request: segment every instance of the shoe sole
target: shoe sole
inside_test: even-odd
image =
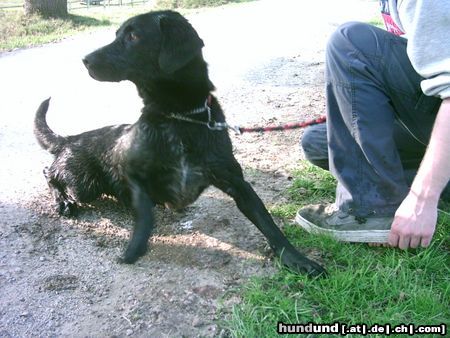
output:
[[[321,228],[305,219],[298,212],[294,221],[298,224],[309,233],[324,234],[330,235],[339,241],[346,242],[373,243],[388,244],[388,237],[390,230],[356,230],[350,231],[346,230],[342,231]]]

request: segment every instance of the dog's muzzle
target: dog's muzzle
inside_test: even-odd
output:
[[[104,47],[89,54],[84,57],[82,61],[88,71],[90,76],[96,80],[101,81],[114,82],[118,82],[126,79],[125,73],[120,64],[122,64],[118,58],[113,56],[114,54],[111,45]]]

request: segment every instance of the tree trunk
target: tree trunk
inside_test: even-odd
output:
[[[25,14],[28,15],[36,13],[44,16],[57,17],[64,17],[68,15],[67,4],[67,0],[25,0]]]

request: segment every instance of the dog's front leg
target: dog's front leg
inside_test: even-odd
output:
[[[132,196],[132,203],[135,214],[135,223],[131,239],[128,244],[127,248],[121,260],[122,262],[131,264],[146,253],[148,245],[148,240],[152,233],[154,226],[154,219],[153,214],[154,204],[145,190],[137,181],[131,179],[129,180]]]
[[[261,200],[251,186],[241,176],[228,175],[222,171],[222,174],[214,174],[215,180],[214,185],[232,197],[240,210],[251,222],[255,224],[267,239],[271,247],[284,265],[297,272],[306,272],[312,275],[318,275],[326,272],[320,265],[309,259],[296,250],[276,225]]]

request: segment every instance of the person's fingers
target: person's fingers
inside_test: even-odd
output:
[[[393,247],[397,247],[398,245],[399,237],[397,233],[393,230],[391,230],[388,237],[388,242],[389,246]]]
[[[410,243],[411,237],[410,235],[404,234],[402,236],[401,234],[398,243],[398,247],[403,250],[409,249],[408,248]]]
[[[420,245],[421,241],[421,237],[419,236],[412,236],[410,241],[409,246],[411,248],[416,248]]]
[[[421,246],[424,247],[424,248],[429,246],[431,241],[431,237],[425,236],[421,238]]]

